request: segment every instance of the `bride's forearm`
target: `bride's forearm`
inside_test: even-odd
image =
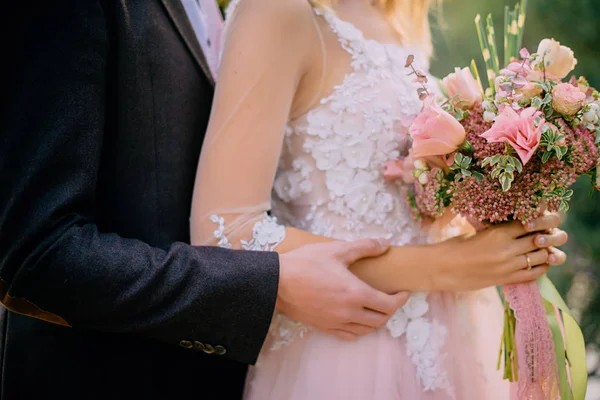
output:
[[[436,278],[436,267],[445,261],[438,256],[444,252],[432,251],[432,245],[425,246],[394,246],[385,254],[376,258],[363,259],[352,265],[350,270],[362,280],[377,289],[389,293],[396,293],[400,291],[431,291],[437,289]],[[275,250],[280,253],[285,253],[307,244],[333,241],[333,239],[322,236],[315,235],[305,231],[293,228],[286,228],[286,238]]]

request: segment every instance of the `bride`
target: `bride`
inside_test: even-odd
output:
[[[255,400],[289,400],[508,399],[510,389],[495,368],[502,324],[502,310],[495,289],[467,292],[471,276],[462,275],[458,265],[477,265],[498,270],[498,279],[488,285],[535,279],[565,255],[555,249],[540,249],[548,236],[527,233],[552,226],[527,228],[516,222],[438,243],[428,243],[428,229],[415,220],[401,198],[405,187],[384,182],[381,172],[385,161],[407,154],[409,143],[403,122],[422,107],[415,87],[404,66],[407,55],[415,55],[415,64],[426,72],[432,51],[428,22],[429,0],[237,0],[230,6],[225,44],[211,119],[200,161],[194,197],[191,224],[193,244],[283,253],[308,243],[366,238],[386,238],[393,246],[386,255],[354,264],[350,270],[375,288],[392,293],[407,289],[414,292],[407,304],[395,313],[385,327],[349,342],[304,326],[277,313],[256,366],[249,371],[244,398]]]

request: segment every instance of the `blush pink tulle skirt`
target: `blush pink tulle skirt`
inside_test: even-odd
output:
[[[431,293],[428,297],[429,307],[428,317],[443,324],[448,332],[441,354],[442,364],[452,390],[426,390],[417,378],[416,369],[407,352],[405,335],[399,338],[393,338],[385,327],[354,342],[346,342],[316,331],[312,331],[275,350],[271,349],[273,337],[267,340],[256,366],[250,368],[246,384],[244,400],[485,400],[509,400],[511,388],[496,367],[503,322],[502,306],[494,288],[467,294],[449,294]]]

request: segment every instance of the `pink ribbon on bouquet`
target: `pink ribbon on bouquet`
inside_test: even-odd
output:
[[[537,282],[506,285],[503,288],[504,297],[514,312],[516,321],[515,334],[515,340],[518,374],[517,390],[511,393],[511,400],[560,400],[560,395],[557,364],[552,335]]]

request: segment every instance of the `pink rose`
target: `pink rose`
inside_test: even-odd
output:
[[[510,107],[505,107],[499,115],[495,119],[494,125],[487,131],[481,135],[490,143],[505,142],[509,143],[516,151],[524,165],[529,161],[534,154],[540,142],[544,120],[541,112],[532,107],[526,108],[519,114]]]
[[[442,83],[450,99],[451,99],[457,96],[460,107],[471,109],[474,105],[474,104],[482,100],[482,92],[477,82],[473,76],[469,68],[456,68],[454,73],[450,74],[442,80]]]
[[[552,39],[544,39],[539,44],[537,52],[537,59],[533,62],[537,69],[555,76],[560,80],[564,78],[574,69],[577,64],[577,59],[575,59],[573,51],[569,48]]]
[[[416,158],[421,158],[431,156],[447,155],[457,150],[465,141],[466,133],[463,127],[454,117],[444,110],[436,103],[434,98],[431,96],[425,99],[422,111],[417,117],[410,128],[409,133],[413,141],[412,150],[412,156]]]
[[[583,106],[586,99],[586,94],[582,92],[576,87],[568,83],[562,83],[552,88],[552,105],[555,111],[567,116],[571,116],[577,113]]]

